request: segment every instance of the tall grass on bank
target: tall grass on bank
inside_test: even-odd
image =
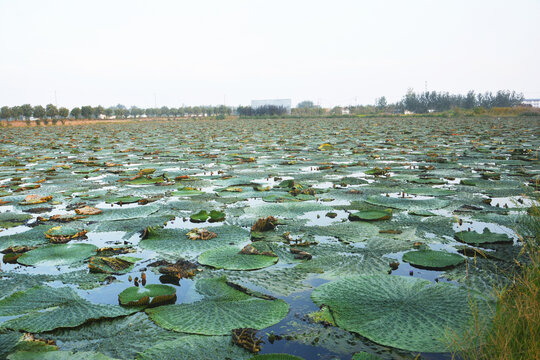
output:
[[[497,303],[492,325],[488,327],[479,327],[476,320],[471,326],[468,337],[459,339],[454,338],[450,345],[455,359],[473,360],[496,359],[502,360],[513,359],[535,360],[540,358],[540,217],[540,209],[534,204],[520,223],[519,235],[523,245],[522,253],[525,255],[523,263],[516,260],[518,270],[513,276],[512,282],[504,288],[494,290]]]

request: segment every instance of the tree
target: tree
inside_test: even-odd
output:
[[[2,119],[6,119],[6,120],[10,118],[11,116],[11,109],[7,106],[3,106],[0,110],[0,118]]]
[[[66,118],[67,118],[69,114],[69,110],[67,108],[63,107],[61,107],[60,109],[59,107],[58,113],[60,117],[65,119]]]
[[[113,110],[112,108],[108,108],[104,110],[104,115],[105,113],[106,117],[111,117],[113,114]]]
[[[15,106],[11,108],[11,116],[16,120],[20,119],[20,118],[22,115],[22,111],[21,106]]]
[[[23,116],[28,119],[28,118],[32,117],[33,111],[33,109],[31,105],[29,104],[25,104],[21,106],[21,111]]]
[[[471,109],[475,107],[476,105],[476,99],[475,92],[471,90],[471,91],[468,92],[465,98],[463,103],[463,107],[466,109]]]
[[[315,106],[313,102],[308,100],[307,100],[300,102],[297,106],[297,108],[314,108]]]
[[[103,106],[99,105],[97,107],[93,109],[93,111],[94,117],[98,118],[101,115],[105,113],[105,110]]]
[[[78,107],[76,107],[72,109],[70,113],[71,117],[77,119],[81,116],[81,109]]]
[[[163,116],[169,117],[170,111],[170,109],[166,106],[162,106],[160,110],[160,114]]]
[[[46,115],[51,118],[55,118],[58,114],[58,110],[57,107],[52,104],[48,104],[46,107]]]
[[[385,96],[379,97],[381,98],[376,99],[376,106],[378,110],[384,111],[388,105]]]
[[[90,119],[93,113],[94,113],[94,108],[93,110],[92,106],[83,106],[81,109],[81,113],[82,117],[86,119]]]
[[[44,107],[40,105],[38,105],[33,108],[33,117],[40,119],[44,118],[46,114],[46,111]]]

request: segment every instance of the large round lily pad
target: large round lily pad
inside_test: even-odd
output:
[[[430,269],[444,269],[456,266],[464,262],[465,258],[462,256],[457,254],[440,251],[428,250],[421,250],[419,251],[411,251],[406,253],[402,256],[403,261],[407,262],[414,266],[421,268]]]
[[[273,265],[278,261],[278,257],[274,256],[255,254],[248,254],[240,253],[241,249],[234,246],[226,246],[206,251],[199,256],[198,260],[200,264],[211,266],[218,269],[237,270],[251,270],[264,268]]]
[[[25,265],[42,266],[50,266],[65,265],[84,260],[95,254],[97,247],[91,244],[62,244],[58,245],[49,245],[38,248],[25,253],[17,259],[18,262]]]
[[[349,216],[349,220],[354,221],[377,221],[390,219],[392,215],[391,211],[368,210],[362,210],[364,211],[360,211],[353,213],[352,212]]]
[[[228,335],[235,328],[247,328],[262,329],[278,323],[287,315],[289,307],[285,301],[261,295],[250,293],[237,286],[230,284],[223,278],[205,279],[199,280],[196,285],[197,291],[204,296],[202,300],[192,303],[170,305],[147,309],[146,311],[156,324],[164,328],[180,332],[209,335]]]
[[[505,234],[495,233],[491,232],[488,228],[484,228],[483,233],[479,233],[474,231],[464,231],[458,232],[454,234],[455,238],[459,241],[465,243],[478,246],[483,244],[504,243],[513,243],[513,239]]]
[[[386,275],[366,275],[346,278],[322,285],[313,291],[311,297],[317,305],[325,305],[329,307],[338,326],[346,330],[355,332],[379,344],[412,351],[431,352],[447,352],[448,330],[460,336],[468,329],[472,316],[470,308],[470,301],[475,301],[479,319],[486,320],[491,317],[487,300],[464,288],[442,283],[434,284],[429,281],[416,278]]]
[[[431,199],[413,199],[397,197],[390,197],[378,195],[369,196],[365,201],[370,204],[375,205],[404,210],[427,210],[444,208],[450,204],[450,201],[435,198]]]
[[[142,306],[146,305],[155,306],[173,301],[176,299],[176,289],[171,286],[159,284],[150,284],[148,285],[139,287],[135,286],[130,287],[121,292],[118,296],[119,302],[121,305],[128,306]]]

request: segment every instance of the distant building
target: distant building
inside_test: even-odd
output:
[[[284,107],[289,115],[291,114],[291,103],[292,105],[291,99],[269,99],[265,100],[252,100],[251,103],[251,107],[254,109],[268,105],[269,105],[280,107]]]
[[[522,104],[527,105],[529,105],[533,107],[538,108],[540,107],[540,98],[536,98],[538,99],[524,99],[522,102]]]

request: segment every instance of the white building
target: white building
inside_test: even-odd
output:
[[[522,104],[527,105],[529,105],[536,108],[540,108],[540,99],[538,98],[534,99],[524,99],[522,102]]]
[[[292,105],[291,99],[268,99],[266,100],[252,100],[251,103],[251,107],[254,109],[268,105],[270,105],[280,107],[284,107],[287,111],[288,114],[291,114],[291,103]]]

